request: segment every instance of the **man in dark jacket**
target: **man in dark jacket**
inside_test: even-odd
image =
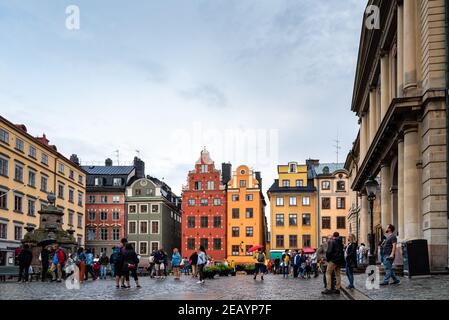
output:
[[[50,254],[49,249],[48,251],[46,247],[43,247],[40,255],[41,265],[42,268],[41,273],[41,278],[42,282],[45,282],[48,274],[49,264],[49,258]]]
[[[19,265],[19,275],[18,282],[22,281],[26,283],[29,279],[29,270],[32,260],[32,253],[29,248],[29,245],[25,244],[18,257]]]
[[[329,294],[333,293],[340,294],[341,284],[341,275],[340,271],[345,262],[344,255],[344,248],[342,240],[338,232],[333,233],[333,239],[329,241],[328,246],[326,253],[326,259],[328,263],[326,273],[326,289],[321,293],[325,294]],[[332,274],[335,270],[336,284],[336,289],[334,290],[331,289],[332,281]]]
[[[192,277],[197,277],[197,269],[198,259],[198,255],[196,251],[194,251],[190,257],[189,260],[190,264],[192,268]]]

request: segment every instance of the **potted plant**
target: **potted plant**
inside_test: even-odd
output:
[[[214,279],[214,278],[217,273],[216,267],[205,267],[203,271],[204,277],[208,279]]]
[[[255,265],[246,265],[245,268],[244,272],[245,270],[247,274],[248,275],[254,275],[255,273]]]

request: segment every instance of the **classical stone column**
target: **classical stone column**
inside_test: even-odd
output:
[[[397,230],[399,239],[404,239],[404,141],[402,137],[398,140],[398,223]]]
[[[398,98],[403,96],[403,91],[402,93],[403,88],[404,74],[403,62],[404,48],[403,44],[404,40],[403,15],[403,4],[399,2],[397,12],[397,26],[398,24],[397,33],[397,94]]]
[[[360,122],[360,160],[359,166],[363,163],[366,152],[366,118],[364,114],[362,114],[362,115],[359,122]]]
[[[362,194],[361,197],[360,221],[360,236],[359,243],[363,243],[367,246],[369,246],[368,236],[370,225],[369,203],[366,195]]]
[[[381,167],[381,174],[380,172],[381,178],[381,225],[384,230],[387,225],[393,223],[391,218],[392,214],[391,201],[390,188],[391,190],[391,183],[390,164],[382,164]]]
[[[377,118],[377,113],[376,94],[376,90],[375,86],[370,88],[369,101],[369,110],[370,114],[369,119],[370,125],[369,123],[370,136],[370,140],[369,138],[370,143],[372,142],[376,134],[378,129]]]
[[[381,79],[381,119],[382,121],[388,110],[391,101],[390,82],[390,58],[387,52],[383,52],[381,56],[381,75],[380,73]]]
[[[417,34],[416,17],[416,0],[404,0],[403,3],[403,70],[404,92],[405,93],[410,89],[416,88],[417,84],[417,59],[416,52],[417,48],[416,45],[417,43],[416,38]]]
[[[419,151],[418,128],[414,126],[413,127],[409,127],[404,130],[404,239],[414,239],[418,238],[420,233],[419,216],[419,200],[419,174],[417,167],[417,163],[419,159]]]

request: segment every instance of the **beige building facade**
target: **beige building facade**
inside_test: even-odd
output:
[[[356,204],[349,214],[351,228],[358,225],[360,241],[367,243],[370,230],[368,202],[364,187],[366,180],[376,176],[380,184],[379,224],[383,231],[388,223],[396,224],[399,240],[426,239],[428,243],[431,270],[440,270],[448,266],[447,162],[446,132],[447,66],[446,62],[447,36],[445,29],[445,1],[439,0],[371,1],[367,4],[380,6],[380,29],[368,29],[363,22],[351,110],[359,117],[360,131],[346,164],[352,189],[351,207]]]

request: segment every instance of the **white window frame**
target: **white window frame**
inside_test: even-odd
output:
[[[137,220],[132,220],[128,221],[128,234],[137,235],[138,233],[137,234],[138,230],[138,227],[139,225]],[[135,231],[137,232],[131,232],[131,231],[130,227],[131,223],[135,223],[136,226]]]
[[[160,204],[151,204],[151,208],[150,209],[152,214],[159,214],[160,212]],[[157,206],[158,208],[157,212],[153,212],[153,206]]]
[[[303,196],[302,199],[302,205],[305,206],[310,206],[310,196]],[[304,200],[308,199],[307,200],[307,201]]]
[[[158,246],[157,247],[159,251],[160,247],[160,241],[150,241],[150,246],[149,248],[152,252],[153,250],[153,243],[157,243]]]
[[[146,255],[144,256],[148,255],[149,250],[148,243],[149,245],[148,241],[140,241],[139,243],[139,247],[137,252],[138,252],[139,255]],[[146,252],[144,253],[141,252],[141,244],[144,243],[146,244]]]
[[[284,197],[276,197],[276,206],[284,206]]]
[[[139,226],[138,234],[149,234],[149,225],[147,220],[140,220],[138,224]],[[147,232],[141,232],[141,227],[142,223],[146,223],[147,225]]]
[[[150,220],[149,230],[150,234],[157,235],[159,235],[161,231],[160,228],[161,230],[160,221],[158,220]],[[153,233],[152,228],[152,226],[153,222],[157,222],[158,224],[158,233]]]
[[[131,214],[137,214],[137,205],[135,204],[130,204],[128,207],[128,213]],[[131,207],[135,207],[135,211],[133,212],[131,211]]]
[[[289,199],[289,206],[297,206],[297,197],[295,196],[290,196]],[[292,201],[293,200],[295,201]]]
[[[139,213],[144,214],[148,214],[149,212],[150,206],[147,204],[139,204]],[[145,212],[142,211],[142,207],[145,206],[147,207],[147,211]]]

